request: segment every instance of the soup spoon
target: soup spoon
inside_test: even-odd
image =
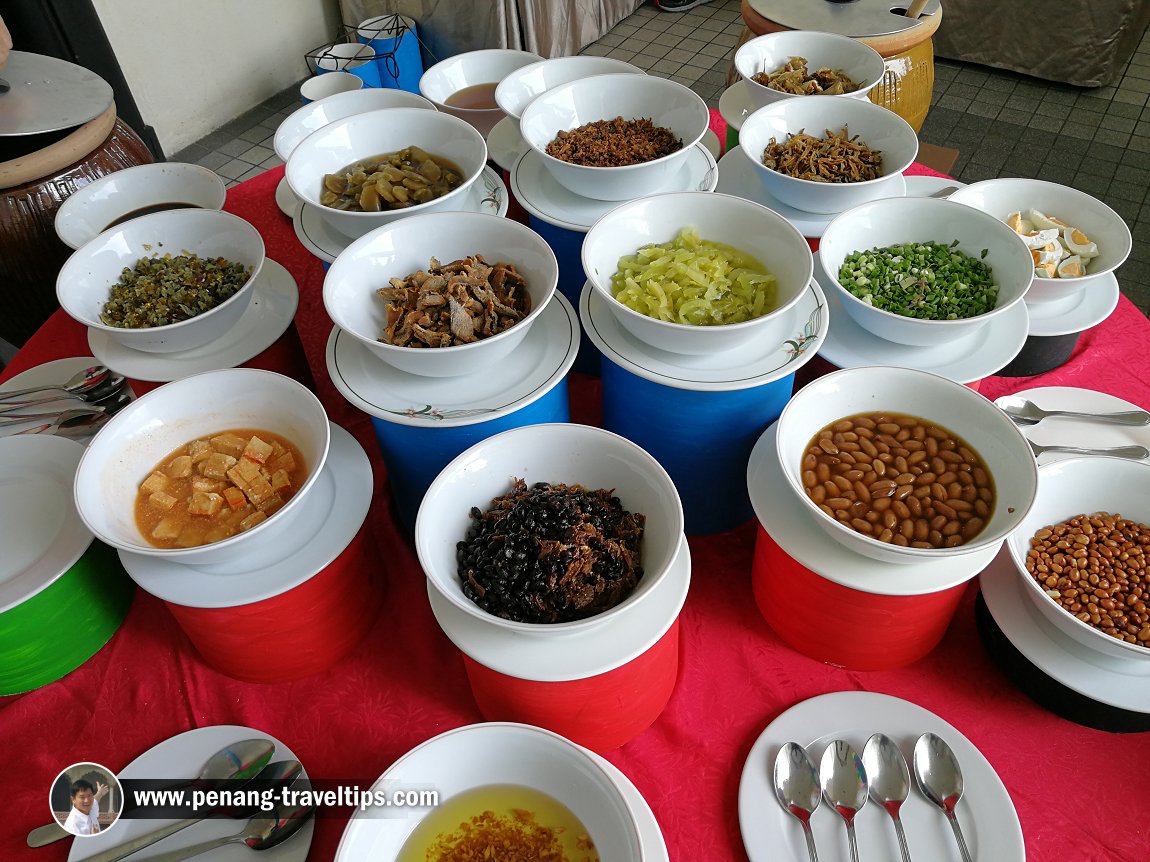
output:
[[[58,426],[63,423],[82,417],[106,413],[102,405],[89,405],[87,406],[79,406],[61,411],[0,416],[0,428],[16,426],[30,422],[53,422]]]
[[[1089,456],[1105,456],[1139,460],[1150,457],[1150,450],[1142,446],[1136,445],[1107,448],[1087,448],[1063,445],[1042,445],[1027,440],[1036,457],[1048,452],[1062,453]]]
[[[194,786],[208,788],[217,786],[228,780],[251,778],[267,765],[275,749],[275,744],[268,739],[249,739],[234,743],[213,754],[203,765],[196,778],[170,785],[167,789],[176,789]],[[28,847],[39,847],[71,835],[55,822],[31,830],[27,837]],[[171,832],[166,832],[141,847],[159,840]]]
[[[43,391],[52,391],[56,390],[75,395],[81,394],[97,386],[107,378],[111,371],[106,366],[96,365],[81,370],[63,384],[50,384],[30,387],[22,389],[0,392],[0,402],[6,402],[25,395]]]
[[[775,760],[773,775],[774,791],[783,809],[800,822],[803,830],[810,862],[819,862],[810,823],[810,817],[820,804],[822,792],[818,772],[803,747],[793,742],[788,742],[781,749]]]
[[[54,403],[82,401],[88,403],[98,403],[120,390],[125,382],[124,375],[114,374],[106,377],[94,386],[81,392],[63,393],[35,399],[0,401],[0,414],[15,412]]]
[[[148,857],[148,862],[179,862],[199,855],[213,849],[230,844],[242,844],[253,850],[259,851],[266,850],[281,844],[301,829],[314,813],[314,804],[293,806],[277,806],[271,814],[262,813],[252,817],[240,832],[187,847]]]
[[[855,817],[868,798],[868,783],[866,771],[860,758],[850,744],[843,740],[835,740],[825,749],[820,765],[820,774],[825,799],[844,820],[846,826],[851,862],[858,862],[858,854],[854,824]]]
[[[998,399],[996,405],[1016,423],[1026,425],[1036,424],[1049,417],[1058,417],[1075,418],[1128,426],[1144,426],[1150,424],[1150,413],[1140,410],[1106,413],[1091,413],[1076,411],[1054,410],[1045,410],[1027,399],[1018,397],[1006,397]]]
[[[889,737],[881,733],[876,733],[866,742],[862,755],[862,761],[868,777],[870,797],[887,812],[892,819],[899,844],[903,862],[911,862],[909,850],[900,814],[900,808],[907,798],[910,790],[910,778],[908,766],[900,749]]]
[[[914,751],[914,770],[917,781],[925,796],[933,803],[942,809],[952,828],[963,862],[973,862],[955,813],[955,808],[963,793],[963,780],[960,768],[954,753],[944,740],[932,733],[924,733],[917,741]]]

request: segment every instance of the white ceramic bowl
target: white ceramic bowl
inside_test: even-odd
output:
[[[167,204],[176,204],[220,211],[226,198],[225,182],[212,171],[198,165],[175,162],[163,162],[126,168],[103,177],[79,189],[67,198],[57,211],[54,224],[57,235],[70,248],[77,249],[107,229],[110,224],[139,210]]]
[[[326,310],[333,321],[385,362],[407,372],[433,377],[462,376],[496,363],[515,349],[552,299],[558,280],[558,264],[553,251],[539,235],[517,222],[489,214],[455,212],[413,216],[379,228],[351,244],[332,264],[324,280],[323,297]],[[525,279],[532,306],[528,316],[498,334],[467,344],[429,349],[412,348],[378,341],[386,327],[386,302],[377,295],[377,289],[388,286],[389,278],[401,278],[428,268],[431,256],[444,264],[480,253],[488,264],[511,263]]]
[[[530,102],[552,88],[581,78],[611,74],[647,74],[644,70],[632,64],[612,58],[591,56],[572,56],[549,59],[530,64],[514,71],[502,79],[495,91],[496,102],[506,115],[517,120]]]
[[[450,730],[417,746],[391,765],[372,788],[379,792],[431,788],[438,792],[439,806],[461,793],[488,785],[516,785],[541,791],[567,807],[587,829],[601,858],[619,862],[640,862],[643,858],[635,815],[616,784],[585,750],[557,734],[531,725],[500,722],[470,725]],[[369,858],[384,862],[393,862],[414,829],[434,807],[360,811],[349,821],[336,853],[337,862],[356,862]]]
[[[104,232],[74,252],[63,265],[57,277],[56,290],[61,307],[78,322],[127,347],[150,353],[169,353],[201,347],[223,335],[239,320],[250,302],[254,281],[259,277],[265,256],[264,244],[258,231],[249,223],[230,213],[205,209],[186,209],[161,212],[134,219]],[[135,329],[109,326],[101,322],[100,313],[123,269],[133,267],[141,258],[191,252],[203,258],[221,257],[249,268],[249,280],[232,297],[208,311],[187,320],[163,326]]]
[[[1022,300],[1033,279],[1033,264],[1028,250],[1015,234],[1003,223],[984,213],[947,200],[905,197],[873,201],[842,213],[828,225],[820,242],[819,259],[828,281],[827,287],[837,292],[845,312],[865,330],[895,343],[923,346],[945,343],[969,335]],[[837,279],[842,262],[855,251],[892,246],[910,242],[934,241],[948,245],[956,239],[960,242],[957,249],[978,260],[983,249],[987,250],[984,260],[991,268],[999,289],[996,307],[980,316],[956,320],[923,320],[906,317],[874,307],[843,288]]]
[[[777,102],[750,114],[739,131],[739,145],[747,156],[764,186],[776,199],[797,209],[817,213],[840,213],[862,203],[895,194],[899,176],[913,163],[918,151],[918,139],[912,127],[894,112],[865,100],[843,99],[794,98]],[[827,183],[793,177],[767,167],[762,162],[764,151],[773,139],[782,144],[788,136],[804,130],[812,136],[823,137],[827,130],[837,134],[843,127],[872,149],[882,152],[882,171],[880,176],[871,180],[847,183]]]
[[[1131,644],[1110,636],[1078,619],[1045,594],[1044,590],[1026,570],[1025,562],[1032,538],[1037,531],[1084,513],[1109,512],[1145,524],[1150,524],[1150,496],[1146,490],[1150,481],[1150,464],[1114,458],[1086,457],[1066,459],[1039,467],[1038,492],[1033,507],[1007,541],[1009,553],[1024,586],[1023,590],[1048,625],[1087,648],[1111,658],[1143,661],[1150,670],[1150,647]]]
[[[629,333],[647,345],[676,354],[709,354],[737,348],[757,339],[775,340],[788,312],[807,291],[813,272],[813,260],[807,240],[786,219],[766,207],[741,198],[714,193],[686,192],[651,196],[620,205],[598,220],[587,233],[582,246],[583,269],[594,289],[603,296],[611,312]],[[777,307],[768,314],[746,322],[712,326],[696,326],[659,320],[628,308],[614,298],[611,282],[621,258],[635,253],[641,246],[669,242],[685,228],[694,227],[702,239],[724,243],[755,257],[777,280]]]
[[[760,108],[778,102],[802,97],[775,90],[752,80],[754,75],[763,72],[771,73],[779,69],[792,57],[806,58],[809,73],[824,67],[843,70],[852,80],[861,85],[859,89],[838,98],[866,99],[868,94],[882,79],[885,73],[885,62],[880,54],[868,45],[848,36],[816,31],[791,30],[767,34],[747,41],[735,53],[734,64],[755,107]]]
[[[279,126],[274,137],[273,144],[277,156],[286,163],[297,145],[313,132],[339,119],[367,112],[392,108],[410,108],[435,110],[435,106],[421,96],[401,90],[380,88],[338,93],[305,105],[288,116]]]
[[[332,122],[309,135],[295,147],[287,162],[285,176],[292,191],[306,204],[315,207],[323,220],[345,236],[357,238],[384,224],[418,214],[458,209],[465,203],[468,190],[478,179],[486,163],[487,153],[485,140],[472,126],[456,117],[434,111],[412,108],[390,108],[352,115]],[[336,172],[359,160],[403,149],[413,145],[421,147],[430,154],[454,162],[460,169],[464,178],[460,186],[436,200],[403,209],[374,212],[346,212],[323,206],[320,199],[325,174]]]
[[[875,560],[906,564],[964,555],[997,545],[1023,522],[1034,501],[1038,478],[1037,466],[1029,445],[1014,423],[990,401],[964,385],[915,369],[873,366],[841,370],[819,378],[796,392],[779,418],[776,448],[791,494],[827,534],[848,549]],[[823,428],[845,417],[879,411],[888,411],[915,416],[942,427],[963,439],[981,458],[994,481],[997,499],[990,517],[981,533],[965,544],[954,548],[924,549],[888,544],[847,527],[823,512],[805,493],[802,482],[802,460],[809,443]]]
[[[578,195],[599,200],[618,201],[629,200],[659,191],[680,168],[690,152],[708,130],[709,112],[704,101],[687,87],[663,78],[647,75],[601,75],[577,80],[554,87],[532,101],[524,110],[520,120],[520,130],[527,144],[539,154],[547,171],[563,186]],[[560,131],[568,131],[595,121],[610,120],[620,116],[625,120],[650,119],[655,126],[669,128],[684,145],[679,151],[645,163],[618,167],[591,167],[572,164],[546,154],[546,149]]]
[[[1004,221],[1013,212],[1035,209],[1066,222],[1082,231],[1097,244],[1099,255],[1087,263],[1087,275],[1076,278],[1051,278],[1036,276],[1026,297],[1028,302],[1056,301],[1078,294],[1102,275],[1112,272],[1126,260],[1132,249],[1132,239],[1130,229],[1119,215],[1104,203],[1086,193],[1064,185],[1034,179],[1018,178],[1002,178],[975,183],[960,189],[950,196],[949,200],[971,206]]]
[[[511,633],[551,636],[586,630],[630,613],[663,583],[677,554],[683,530],[683,515],[679,496],[666,470],[647,452],[625,438],[599,428],[574,424],[542,424],[511,429],[475,444],[448,464],[427,489],[416,518],[415,543],[420,562],[433,587],[455,606],[477,619]],[[493,499],[509,492],[518,477],[530,486],[536,482],[580,484],[589,490],[614,489],[625,510],[646,516],[640,563],[645,572],[631,596],[617,606],[598,615],[573,622],[546,624],[516,622],[495,617],[470,600],[462,590],[456,559],[456,543],[463,540],[472,522],[469,515],[472,506],[487,512]]]
[[[541,56],[529,52],[505,49],[487,49],[462,53],[439,62],[424,72],[419,81],[419,93],[433,102],[439,111],[457,116],[470,124],[485,137],[505,115],[500,107],[482,109],[454,107],[446,103],[453,95],[466,88],[486,84],[498,84],[508,75],[518,69],[543,60]]]
[[[187,565],[217,567],[222,573],[262,568],[277,557],[274,550],[293,529],[303,500],[315,485],[327,457],[330,429],[325,411],[315,395],[297,381],[269,371],[240,368],[203,373],[163,385],[132,402],[108,421],[89,445],[77,470],[74,488],[76,506],[84,522],[100,540],[119,549]],[[305,482],[279,511],[252,529],[212,544],[183,549],[161,549],[148,544],[135,523],[134,508],[139,485],[167,455],[192,440],[232,429],[264,429],[284,436],[298,447],[309,471]]]

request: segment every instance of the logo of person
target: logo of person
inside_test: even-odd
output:
[[[89,837],[107,830],[118,820],[123,808],[123,795],[120,785],[112,771],[101,765],[89,762],[75,763],[63,770],[54,781],[50,793],[49,803],[53,818],[68,832],[79,837]]]

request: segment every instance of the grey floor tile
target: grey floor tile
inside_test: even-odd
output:
[[[1100,124],[1101,128],[1111,130],[1129,133],[1133,132],[1137,122],[1133,119],[1117,116],[1107,113],[1102,118]]]
[[[995,105],[988,104],[983,102],[973,101],[967,110],[968,114],[989,119],[995,119],[1002,109]]]
[[[196,163],[201,159],[209,155],[212,152],[199,143],[194,143],[175,153],[169,156],[168,160],[172,162],[187,163]]]
[[[239,158],[256,166],[269,157],[275,154],[271,148],[257,145],[240,154]]]
[[[233,158],[239,157],[242,153],[251,148],[251,143],[237,137],[234,139],[226,142],[218,147],[216,151]]]
[[[246,130],[238,135],[239,139],[247,141],[251,144],[260,144],[267,136],[267,130],[261,126],[256,127]]]
[[[237,178],[241,182],[251,179],[264,173],[266,169],[262,167],[253,167]]]
[[[230,180],[236,180],[254,166],[239,159],[233,159],[215,170],[220,176]]]
[[[1064,121],[1060,117],[1046,116],[1035,114],[1029,116],[1027,123],[1028,127],[1041,129],[1052,133],[1056,133],[1061,130]]]
[[[984,87],[979,89],[974,98],[974,101],[1001,107],[1008,105],[1008,100],[1013,101],[1013,97],[1004,92],[991,90]]]
[[[213,171],[218,171],[219,168],[231,161],[231,157],[219,152],[211,152],[196,161],[195,163]]]
[[[1134,103],[1129,103],[1118,100],[1118,96],[1123,95],[1122,93],[1117,93],[1114,100],[1109,103],[1106,108],[1106,114],[1109,115],[1132,119],[1138,119],[1142,112],[1144,106]]]
[[[999,121],[1019,125],[1027,125],[1031,117],[1035,114],[1006,107],[1001,109],[997,117]]]
[[[1129,141],[1131,136],[1129,133],[1104,128],[1097,131],[1093,140],[1125,147]]]

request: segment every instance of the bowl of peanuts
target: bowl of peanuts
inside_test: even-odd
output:
[[[1150,673],[1150,576],[1147,572],[1150,542],[1150,499],[1145,490],[1150,479],[1150,464],[1103,457],[1064,459],[1039,468],[1038,492],[1032,509],[1006,543],[1027,595],[1048,625],[1087,648],[1110,658],[1140,661],[1143,672]]]
[[[796,393],[780,416],[776,447],[787,483],[797,499],[827,534],[850,550],[879,561],[906,564],[973,553],[998,544],[1018,527],[1034,504],[1039,470],[1028,444],[1015,425],[994,404],[966,386],[920,370],[890,367],[862,367],[842,370],[821,377]]]

